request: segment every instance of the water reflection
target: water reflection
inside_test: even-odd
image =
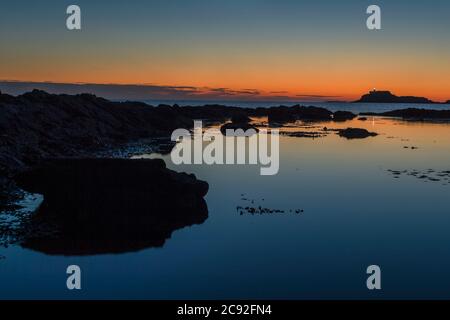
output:
[[[71,299],[75,296],[65,288],[67,265],[76,264],[84,268],[90,290],[83,290],[84,297],[95,299],[249,299],[371,299],[375,298],[392,299],[448,299],[450,295],[450,252],[449,185],[444,185],[446,171],[450,171],[450,125],[443,123],[415,122],[368,117],[366,121],[356,119],[342,123],[320,123],[283,126],[280,130],[284,132],[312,131],[320,133],[325,126],[328,134],[316,139],[286,135],[280,135],[280,173],[275,176],[259,176],[259,166],[179,165],[172,164],[170,155],[145,155],[164,159],[168,167],[178,172],[191,172],[211,185],[207,196],[208,218],[201,226],[175,231],[161,250],[150,249],[128,254],[76,257],[50,256],[12,246],[0,252],[6,259],[0,261],[0,298],[35,298]],[[382,267],[385,287],[377,296],[366,288],[366,267],[374,263]],[[344,129],[349,127],[364,128],[379,135],[359,140],[346,140],[330,129]],[[284,210],[286,214],[238,214],[236,206]],[[119,241],[130,241],[116,232],[110,239],[121,236]],[[423,175],[442,180],[419,179]],[[296,209],[305,210],[297,215]]]
[[[40,232],[24,241],[23,247],[50,254],[73,255],[86,255],[135,251],[146,248],[163,246],[174,230],[204,222],[208,217],[207,205],[203,198],[209,189],[207,183],[197,180],[192,175],[180,174],[166,169],[163,160],[121,160],[99,159],[97,160],[71,160],[55,161],[21,175],[18,179],[20,186],[29,191],[44,194],[44,201],[31,222],[34,227],[39,226]]]

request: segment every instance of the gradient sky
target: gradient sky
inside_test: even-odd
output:
[[[289,97],[301,100],[354,100],[372,88],[387,89],[399,95],[418,95],[441,101],[450,99],[450,0],[423,1],[407,0],[374,1],[356,0],[313,0],[160,0],[135,1],[71,0],[9,1],[1,0],[0,13],[0,80],[73,83],[153,84],[153,88],[170,88],[161,94],[149,91],[154,98],[170,97],[172,90],[191,96],[262,99],[271,96]],[[82,10],[82,31],[68,31],[65,27],[66,9],[69,4],[78,4]],[[382,10],[382,31],[369,31],[366,27],[366,7],[371,4],[379,4]]]

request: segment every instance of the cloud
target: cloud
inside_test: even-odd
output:
[[[306,98],[319,99],[339,98],[342,98],[342,96],[330,95],[322,95],[304,94],[297,94],[296,97]]]
[[[338,98],[338,96],[314,95],[310,95],[300,94],[293,97],[288,95],[287,91],[276,91],[264,92],[255,88],[234,89],[223,87],[215,87],[178,86],[147,84],[106,84],[84,83],[57,83],[48,81],[44,82],[30,82],[6,80],[0,80],[0,89],[2,92],[14,95],[19,95],[37,89],[56,94],[75,94],[88,93],[114,100],[231,100],[242,99],[268,101],[271,100],[289,101],[299,99],[297,98],[320,100],[318,99]]]
[[[110,99],[125,99],[148,100],[159,100],[168,99],[172,100],[183,99],[206,99],[230,97],[255,97],[262,96],[262,92],[256,89],[248,89],[236,90],[228,88],[216,88],[188,86],[172,86],[148,84],[132,84],[128,85],[116,84],[69,83],[41,82],[26,82],[18,81],[4,80],[0,82],[0,89],[5,93],[17,95],[36,89],[43,90],[50,93],[61,94],[71,94],[90,93]]]
[[[269,93],[271,94],[282,95],[289,93],[286,91],[270,91]]]

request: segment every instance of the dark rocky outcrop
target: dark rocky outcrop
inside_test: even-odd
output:
[[[338,111],[333,114],[333,120],[336,121],[345,121],[352,120],[357,117],[357,115],[351,112],[347,111]]]
[[[233,115],[231,119],[232,123],[239,124],[249,123],[251,120],[245,112],[241,112],[243,113],[237,113]]]
[[[273,107],[268,110],[268,121],[271,123],[279,123],[294,122],[298,120],[309,121],[326,121],[332,119],[332,112],[324,108],[316,107],[311,106],[307,107],[296,105],[297,106],[289,107],[282,106],[278,107]]]
[[[380,113],[361,113],[361,115],[373,115],[377,116],[396,117],[405,119],[410,120],[426,120],[445,119],[450,120],[450,110],[432,110],[413,108],[409,108],[407,109],[403,109],[386,112]]]
[[[168,170],[162,160],[134,160],[106,159],[84,160],[64,159],[49,161],[40,166],[17,175],[16,180],[18,185],[26,191],[43,194],[44,201],[34,219],[35,223],[48,223],[55,226],[58,232],[48,236],[36,236],[25,240],[21,246],[49,254],[81,255],[128,252],[150,247],[161,247],[173,231],[190,225],[203,223],[208,217],[207,207],[203,198],[208,190],[208,183],[195,179],[195,176]]]
[[[182,115],[191,119],[205,120],[214,121],[225,121],[234,117],[247,117],[251,115],[255,115],[259,113],[256,109],[244,108],[230,106],[218,105],[206,105],[202,106],[185,106],[176,108],[177,111]]]
[[[424,97],[404,96],[397,96],[393,94],[389,91],[378,91],[374,90],[364,95],[356,102],[361,103],[426,103],[424,104],[432,103],[436,103]]]
[[[178,112],[176,108],[170,107],[152,107],[144,103],[132,102],[112,102],[92,95],[84,94],[74,96],[49,94],[42,91],[35,90],[17,97],[1,94],[0,99],[0,170],[4,175],[21,170],[31,165],[37,164],[40,159],[73,156],[88,156],[91,150],[97,150],[103,147],[108,147],[134,140],[156,136],[169,136],[175,128],[192,128],[192,120]]]
[[[247,135],[251,132],[245,132],[249,130],[254,130],[255,133],[260,131],[257,128],[249,123],[251,120],[246,113],[242,112],[241,113],[237,113],[233,115],[231,119],[232,121],[231,123],[227,123],[221,126],[220,130],[223,135],[228,135],[226,130],[232,130],[234,131],[239,130],[243,130],[245,135]],[[233,136],[237,136],[237,134],[232,134]]]
[[[337,131],[338,135],[345,138],[350,139],[363,139],[365,138],[377,136],[379,134],[372,132],[367,131],[369,130],[358,128],[349,128],[345,129],[341,129]]]
[[[294,122],[298,120],[307,121],[327,121],[331,120],[338,121],[345,121],[354,119],[356,116],[354,113],[346,111],[338,111],[334,113],[326,109],[312,106],[306,107],[301,106],[297,105],[298,106],[288,107],[281,106],[279,107],[273,107],[268,110],[268,121],[271,123],[281,123]]]
[[[227,130],[232,130],[234,131],[239,130],[243,130],[243,135],[247,136],[259,132],[259,129],[252,125],[247,123],[228,123],[223,125],[222,125],[220,129],[221,133],[224,135],[230,136],[230,134],[227,134]],[[235,132],[237,133],[231,134],[231,136],[239,136],[239,132]],[[251,130],[255,131],[253,133],[247,130]]]

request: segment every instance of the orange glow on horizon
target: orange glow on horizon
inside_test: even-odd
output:
[[[450,63],[447,57],[441,56],[418,60],[411,56],[386,55],[375,60],[370,56],[346,56],[342,52],[331,55],[321,54],[311,55],[307,53],[295,55],[291,54],[278,55],[262,54],[256,57],[249,54],[238,56],[188,56],[183,58],[168,56],[146,57],[140,54],[135,57],[128,55],[126,60],[116,56],[88,56],[78,60],[74,57],[62,57],[58,55],[51,57],[34,57],[33,60],[17,58],[14,64],[2,64],[0,78],[5,80],[10,79],[21,81],[67,83],[122,84],[188,86],[203,88],[226,88],[232,90],[254,89],[261,92],[261,96],[252,98],[263,99],[267,97],[279,96],[288,97],[294,100],[308,100],[306,96],[316,96],[315,100],[355,101],[374,87],[380,90],[388,90],[399,96],[422,96],[438,102],[450,100],[450,77],[446,76],[450,70]],[[73,58],[76,64],[66,63]],[[420,64],[416,61],[425,61]]]

